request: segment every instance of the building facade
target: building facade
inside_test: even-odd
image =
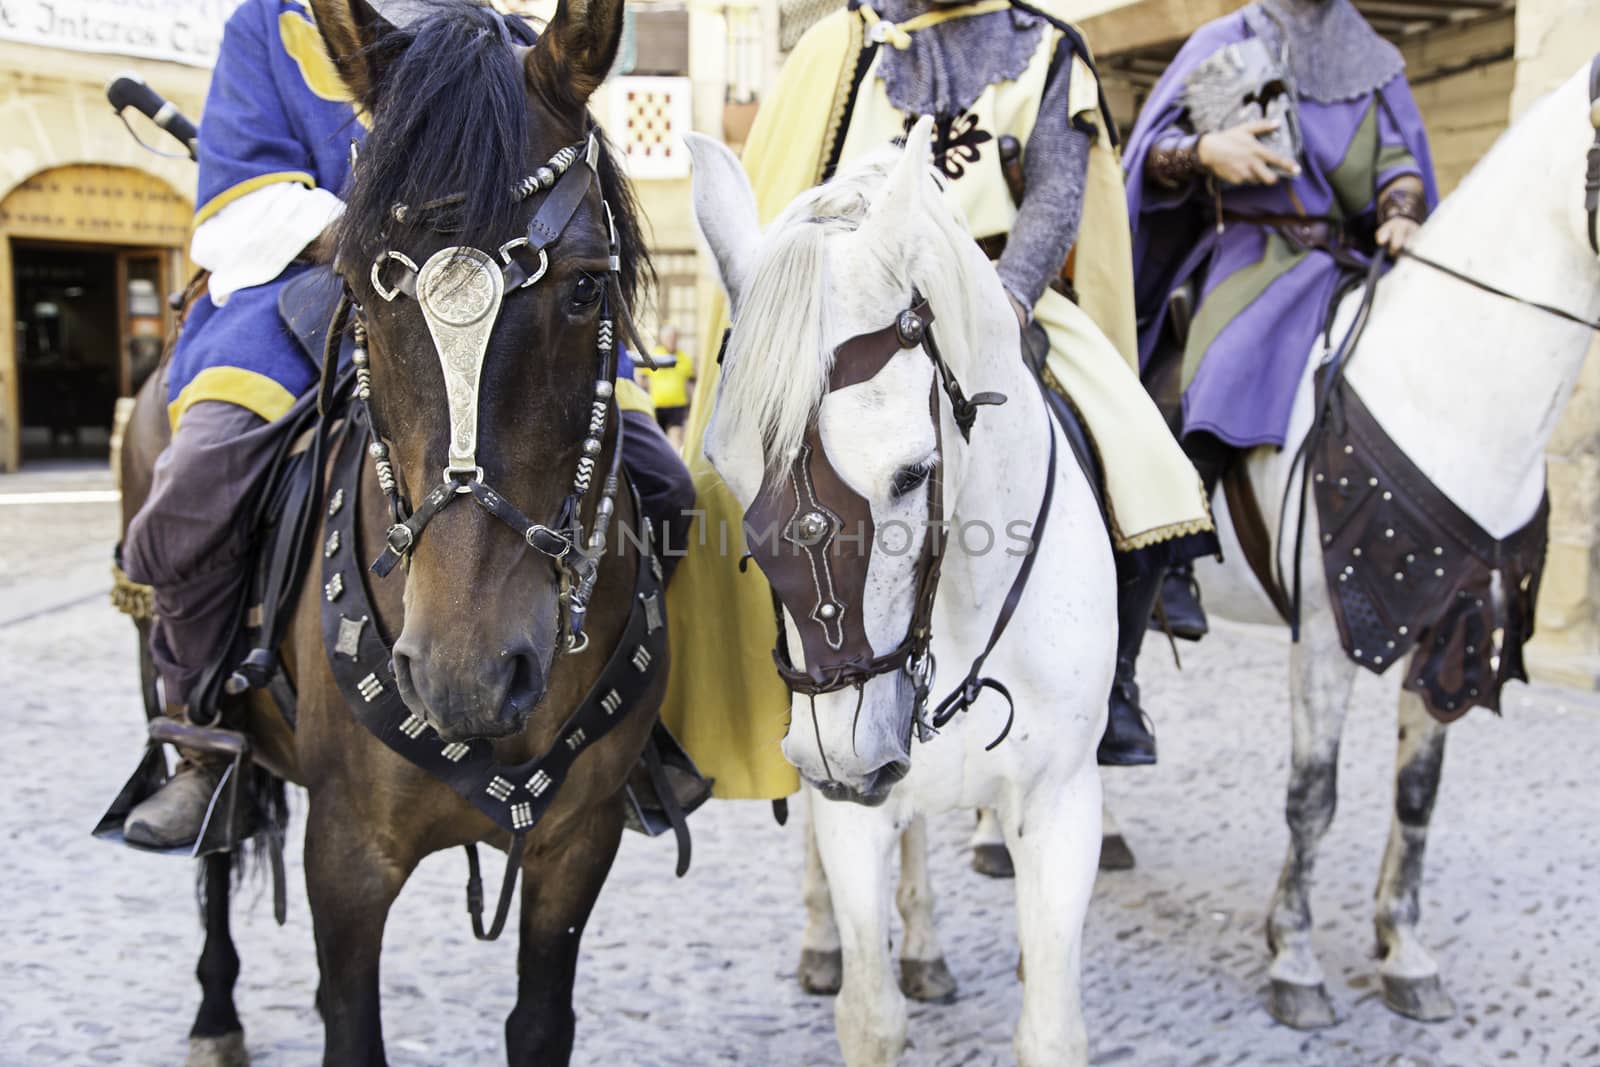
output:
[[[104,454],[108,446],[115,400],[132,392],[150,369],[173,319],[165,296],[182,284],[196,174],[179,145],[153,127],[141,132],[170,159],[142,149],[105,100],[104,85],[119,73],[135,72],[192,117],[198,116],[230,0],[166,0],[160,5],[134,0],[83,0],[70,6],[38,0],[8,0],[0,9],[0,127],[6,134],[0,157],[0,470],[14,470],[26,459]]]

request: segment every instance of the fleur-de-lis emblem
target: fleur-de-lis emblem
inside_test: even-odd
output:
[[[993,135],[979,128],[976,114],[969,113],[953,118],[939,116],[935,121],[931,145],[933,162],[947,179],[956,180],[964,175],[968,166],[979,161],[982,153],[979,147],[993,140]],[[906,118],[901,143],[920,116],[911,115]]]

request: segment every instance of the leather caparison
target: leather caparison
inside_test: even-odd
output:
[[[1310,467],[1322,538],[1325,574],[1343,646],[1353,660],[1380,674],[1401,657],[1414,653],[1404,685],[1421,696],[1433,717],[1449,723],[1476,705],[1498,711],[1502,686],[1511,679],[1526,680],[1522,649],[1534,631],[1534,610],[1544,562],[1549,510],[1547,497],[1527,525],[1504,539],[1495,539],[1454,503],[1398,448],[1346,382],[1339,383]]]

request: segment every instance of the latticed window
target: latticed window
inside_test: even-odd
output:
[[[808,28],[827,15],[844,6],[844,0],[779,0],[779,50],[785,53],[789,52]]]
[[[678,328],[681,350],[692,358],[699,359],[698,254],[693,250],[674,250],[658,249],[651,252],[658,280],[656,295],[656,330],[669,323]]]

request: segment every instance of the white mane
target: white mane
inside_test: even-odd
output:
[[[893,150],[868,159],[797,198],[768,229],[734,320],[716,412],[728,432],[751,431],[762,442],[767,469],[777,471],[793,459],[825,394],[835,348],[845,340],[833,309],[866,293],[884,292],[900,304],[883,306],[882,326],[888,324],[914,288],[934,305],[939,342],[952,363],[977,347],[968,304],[981,290],[969,275],[980,253],[958,214],[938,191],[930,172],[924,193],[881,234],[870,223],[871,210],[899,156]],[[849,240],[849,292],[839,292],[830,250],[838,238]]]

